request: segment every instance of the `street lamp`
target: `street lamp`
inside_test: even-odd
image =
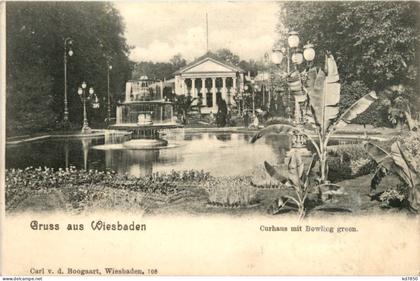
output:
[[[68,122],[68,114],[69,116],[68,107],[67,88],[67,56],[71,57],[74,53],[71,47],[72,47],[72,42],[73,42],[71,38],[66,38],[64,41],[64,119],[64,123],[67,124]]]
[[[289,34],[287,41],[288,43],[288,48],[273,48],[272,62],[278,66],[282,63],[285,56],[287,60],[287,68],[286,77],[290,77],[291,73],[290,68],[290,60],[295,66],[295,70],[298,70],[297,66],[303,63],[304,60],[311,64],[315,57],[315,50],[313,49],[313,45],[309,43],[304,46],[303,55],[301,49],[299,49],[299,44],[300,40],[297,32],[291,31]],[[300,121],[300,106],[298,100],[295,95],[295,119],[298,124]],[[288,86],[288,101],[290,100],[290,94],[291,90]],[[290,106],[289,102],[288,102],[287,111],[290,112]],[[290,114],[289,117],[290,120]]]
[[[86,90],[87,86],[86,82],[83,82],[81,86],[81,87],[78,88],[78,93],[80,97],[83,104],[83,122],[82,133],[89,133],[91,129],[89,128],[87,116],[86,102],[90,100],[93,100],[92,105],[93,108],[99,108],[99,101],[97,96],[95,95],[93,87],[90,87],[88,91],[88,95],[86,95]]]
[[[315,50],[313,49],[314,45],[309,43],[304,46],[304,50],[303,55],[305,60],[309,62],[312,62],[314,60],[315,56]]]
[[[297,32],[291,31],[293,32],[289,32],[287,41],[288,43],[288,48],[277,48],[273,49],[272,62],[279,67],[285,56],[287,60],[287,68],[286,77],[288,84],[287,90],[288,94],[288,101],[287,110],[289,113],[289,120],[291,119],[290,112],[290,95],[292,91],[295,92],[295,121],[299,127],[301,124],[301,113],[300,106],[299,102],[304,101],[303,98],[307,98],[299,94],[302,81],[301,74],[298,70],[298,65],[302,64],[305,59],[311,65],[315,57],[315,51],[312,44],[309,43],[304,46],[303,54],[299,46],[300,40]],[[303,146],[304,138],[298,135],[297,134],[295,146]],[[290,61],[295,65],[295,69],[292,73],[290,70]]]
[[[112,69],[112,65],[108,64],[110,63],[108,61],[107,76],[107,104],[108,106],[107,110],[108,114],[108,118],[107,119],[109,125],[111,121],[111,113],[110,92],[109,87],[110,89],[110,72]]]

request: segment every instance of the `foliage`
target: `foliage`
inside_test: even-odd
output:
[[[52,91],[53,83],[53,78],[46,72],[35,67],[27,67],[15,71],[15,78],[21,82],[17,83],[11,83],[7,85],[7,120],[8,132],[36,132],[48,127],[53,128],[51,121],[58,121],[50,118],[55,114],[52,107],[53,101]],[[27,78],[31,76],[31,80]]]
[[[299,85],[293,86],[303,92],[307,92],[307,100],[309,100],[309,105],[316,127],[319,144],[301,128],[293,125],[283,124],[272,125],[265,128],[258,132],[250,141],[253,142],[265,135],[269,133],[286,134],[295,132],[304,135],[311,143],[315,149],[319,157],[321,182],[325,183],[328,177],[327,162],[328,153],[327,148],[330,138],[337,128],[341,128],[345,126],[367,109],[377,98],[375,92],[371,92],[363,96],[354,103],[342,113],[339,115],[339,109],[340,87],[337,67],[334,59],[330,54],[326,58],[325,65],[327,66],[326,73],[320,69],[312,68],[306,73],[307,81],[307,85],[304,89],[300,75],[294,83]]]
[[[64,42],[67,37],[72,39],[73,56],[67,56],[67,76],[69,115],[70,121],[81,125],[82,117],[82,106],[77,91],[82,81],[86,81],[88,85],[94,87],[96,93],[100,99],[101,106],[99,111],[89,111],[89,118],[92,124],[102,124],[106,115],[107,75],[107,60],[114,66],[111,73],[110,92],[113,104],[118,100],[126,81],[130,78],[131,66],[128,58],[129,48],[124,37],[124,26],[120,15],[111,3],[99,2],[8,2],[6,18],[7,30],[6,38],[7,54],[6,64],[7,82],[7,103],[8,112],[7,129],[9,134],[25,133],[26,129],[37,130],[55,128],[57,120],[63,120],[64,104]],[[24,117],[17,115],[22,113],[19,109],[24,109]]]
[[[386,208],[391,207],[400,207],[404,205],[405,198],[405,194],[404,189],[402,189],[400,185],[396,188],[390,188],[384,191],[379,197],[380,201],[382,202],[381,206]]]
[[[402,143],[403,148],[407,151],[407,154],[411,156],[411,163],[416,171],[420,171],[420,134],[417,132],[411,132],[407,135],[397,137],[401,143]]]
[[[295,196],[285,195],[278,199],[277,202],[278,211],[280,211],[284,208],[289,207],[297,209],[298,211],[299,218],[302,219],[308,211],[310,204],[307,196],[311,193],[317,193],[318,199],[322,200],[328,196],[335,194],[342,193],[342,188],[336,185],[328,183],[329,184],[322,183],[317,179],[317,175],[313,171],[317,161],[317,154],[313,155],[308,167],[305,172],[304,163],[298,151],[293,150],[288,163],[288,174],[286,178],[277,170],[267,162],[264,163],[266,170],[269,175],[289,188],[293,191]]]
[[[386,103],[381,99],[371,104],[371,109],[362,113],[352,121],[356,124],[371,124],[378,127],[383,126],[389,126],[390,124],[387,119],[388,119],[388,107]],[[354,81],[350,82],[343,82],[341,90],[340,109],[340,113],[341,113],[352,104],[362,97],[365,93],[369,92],[369,88],[361,81]]]
[[[166,196],[177,193],[181,185],[207,181],[211,178],[209,174],[202,171],[191,170],[189,171],[172,171],[169,173],[155,173],[148,177],[138,178],[125,175],[119,175],[112,171],[82,170],[78,170],[73,167],[56,170],[47,167],[41,168],[29,167],[23,170],[17,169],[6,170],[6,202],[7,208],[26,198],[30,192],[47,192],[54,189],[62,189],[66,192],[72,204],[76,206],[88,196],[92,195],[89,190],[93,188],[109,188],[128,191],[126,192],[140,192],[148,194],[158,194]]]
[[[340,145],[329,147],[328,152],[329,157],[328,162],[328,171],[329,179],[333,182],[341,181],[345,179],[351,179],[360,176],[369,174],[375,172],[377,166],[375,162],[367,155],[365,150],[363,144],[350,144],[346,145]]]
[[[321,62],[327,50],[333,50],[342,76],[343,85],[350,85],[354,83],[365,86],[370,90],[378,92],[380,100],[388,98],[382,96],[382,91],[396,85],[403,85],[402,95],[408,100],[411,108],[419,110],[420,102],[417,92],[419,81],[418,75],[420,63],[416,54],[419,44],[418,16],[420,9],[420,4],[414,1],[404,2],[391,1],[386,3],[353,1],[347,2],[339,2],[318,1],[314,2],[289,2],[281,3],[279,18],[278,31],[285,38],[287,29],[298,31],[301,42],[311,41],[316,47],[317,55],[314,63]],[[355,93],[343,91],[343,95],[359,95],[367,91]],[[382,121],[386,121],[386,116],[382,115]],[[351,100],[357,97],[347,97]]]
[[[233,53],[228,49],[224,48],[220,49],[219,49],[215,52],[215,56],[219,58],[224,61],[225,61],[234,65],[238,65],[240,61],[240,59],[238,55]]]
[[[142,76],[148,76],[148,78],[156,80],[160,80],[169,79],[173,77],[173,73],[186,65],[186,61],[179,53],[171,58],[169,62],[160,62],[142,61],[134,64],[132,79],[137,80]]]
[[[258,203],[256,196],[257,188],[253,187],[250,183],[249,179],[245,177],[223,177],[221,178],[214,178],[205,184],[207,191],[209,195],[209,204],[213,206],[228,207],[243,207],[251,205]]]
[[[409,153],[406,148],[403,147],[399,141],[397,141],[391,145],[391,151],[389,152],[376,145],[369,143],[365,143],[365,148],[368,154],[377,162],[379,166],[378,170],[373,179],[371,185],[371,190],[374,190],[383,177],[390,173],[396,174],[404,184],[405,199],[407,203],[409,210],[414,212],[418,212],[420,205],[420,189],[419,172],[417,164],[414,159],[412,154]]]
[[[175,97],[174,108],[178,113],[182,115],[183,120],[182,120],[184,125],[188,123],[188,114],[195,106],[193,104],[196,99],[197,101],[197,98],[193,98],[190,96],[182,95],[178,95]]]

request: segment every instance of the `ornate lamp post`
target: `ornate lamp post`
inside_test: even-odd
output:
[[[111,106],[110,89],[109,91],[110,85],[110,72],[112,69],[112,64],[111,66],[108,62],[107,75],[107,114],[108,112],[107,119],[109,125],[111,122]]]
[[[301,74],[298,70],[298,65],[302,64],[305,59],[311,65],[315,57],[315,51],[312,44],[305,45],[303,53],[299,46],[300,40],[297,32],[290,32],[287,40],[288,44],[288,48],[277,48],[273,49],[272,62],[278,66],[282,63],[284,56],[287,60],[287,70],[285,74],[285,78],[288,83],[287,91],[288,95],[287,111],[290,112],[290,96],[293,92],[295,100],[295,112],[294,121],[298,126],[302,126],[302,114],[300,108],[300,102],[304,102],[306,98],[302,91],[303,84]],[[293,137],[292,146],[297,147],[304,147],[305,139],[298,134]],[[291,63],[295,66],[292,72],[290,68]],[[290,114],[289,119],[290,121]]]
[[[78,93],[80,97],[83,104],[83,122],[82,133],[88,133],[92,130],[89,127],[87,116],[86,103],[89,100],[93,100],[92,105],[93,108],[99,108],[99,101],[97,96],[95,95],[93,87],[90,87],[88,91],[88,95],[86,95],[86,90],[87,86],[86,82],[83,82],[81,86],[81,87],[78,88]]]
[[[71,57],[74,53],[71,47],[72,45],[72,39],[67,37],[64,41],[64,120],[65,124],[67,124],[69,119],[68,116],[69,115],[68,108],[67,88],[67,56]]]

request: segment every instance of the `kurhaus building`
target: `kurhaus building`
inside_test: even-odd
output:
[[[228,106],[234,104],[234,100],[233,97],[242,91],[244,86],[244,70],[225,61],[223,61],[214,57],[209,54],[206,54],[184,67],[174,73],[174,90],[176,95],[189,95],[201,101],[202,105],[201,112],[204,113],[217,112],[217,97],[224,99]]]

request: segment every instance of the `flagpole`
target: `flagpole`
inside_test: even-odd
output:
[[[206,11],[206,50],[207,54],[209,50],[208,45],[209,47],[208,40],[208,15]]]

